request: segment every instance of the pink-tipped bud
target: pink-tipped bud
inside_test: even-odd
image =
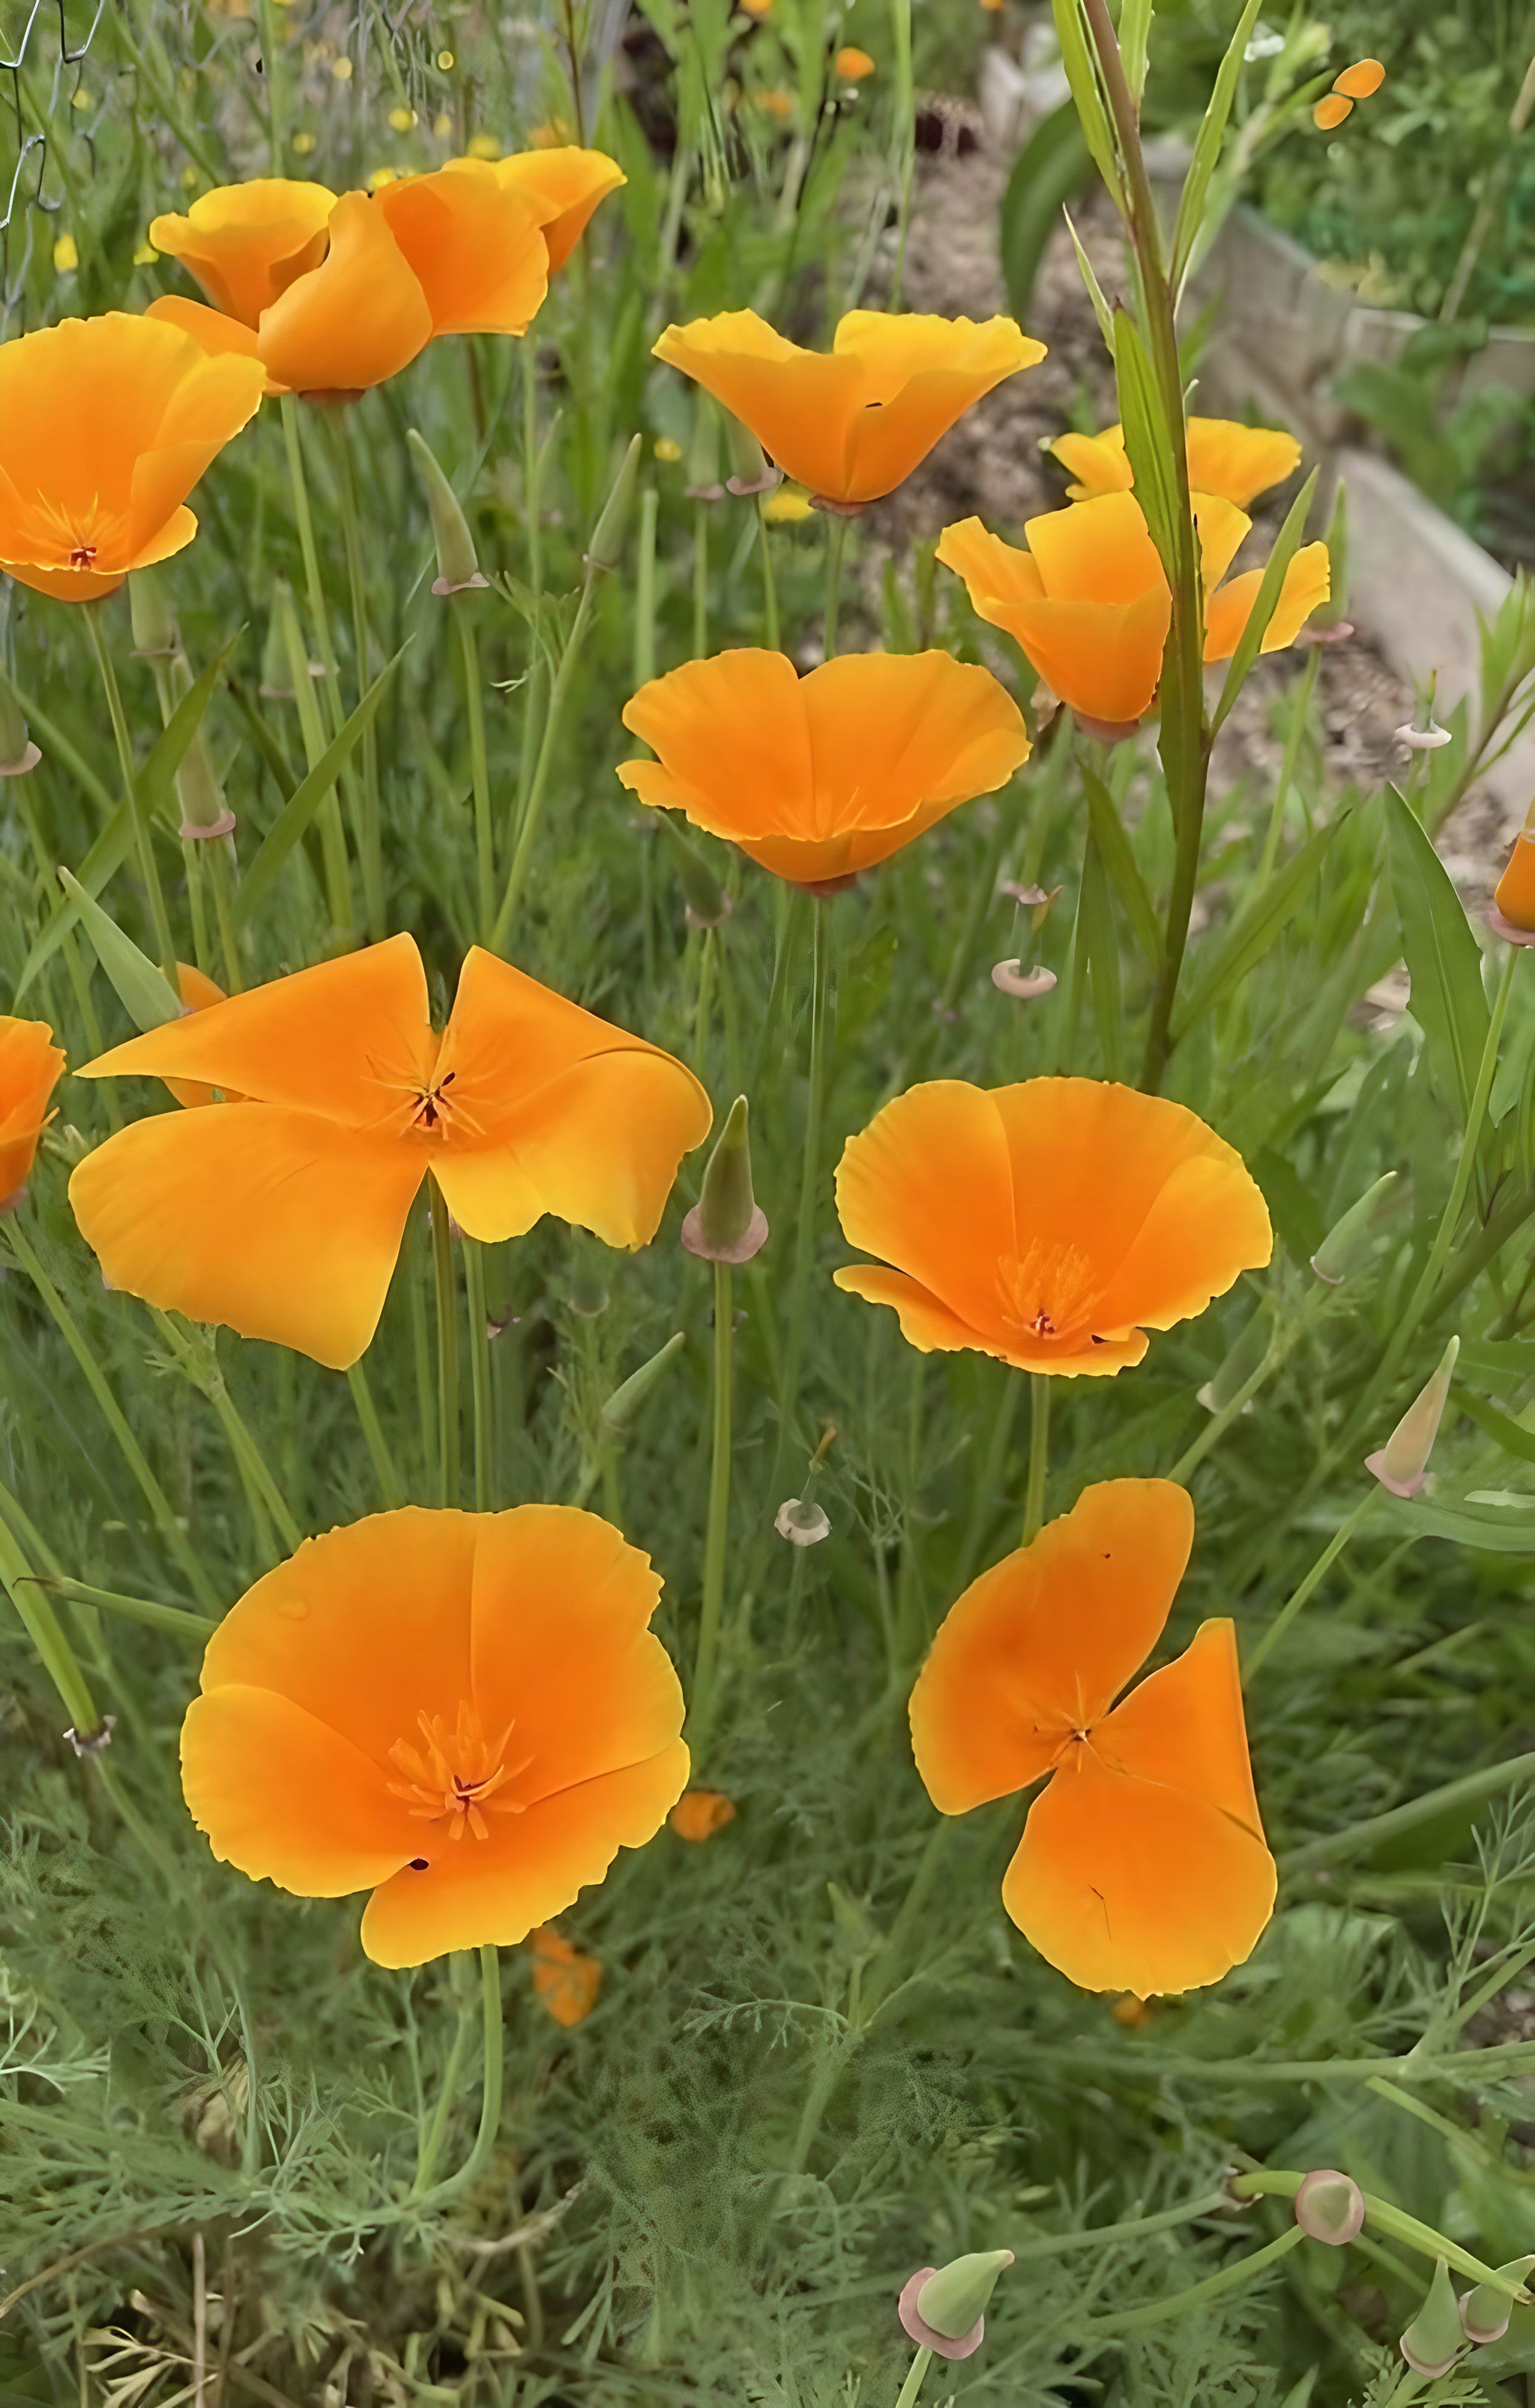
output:
[[[1447,1399],[1459,1345],[1458,1336],[1451,1338],[1433,1375],[1408,1410],[1383,1448],[1366,1458],[1366,1468],[1394,1495],[1408,1499],[1417,1495],[1426,1484],[1427,1469]]]
[[[1343,2246],[1356,2239],[1364,2225],[1366,2209],[1362,2190],[1349,2176],[1333,2169],[1316,2170],[1305,2176],[1295,2198],[1294,2208],[1296,2222],[1308,2236],[1334,2248]]]
[[[1488,2346],[1503,2339],[1509,2329],[1513,2302],[1510,2295],[1486,2285],[1480,2285],[1461,2298],[1459,2304],[1460,2320],[1466,2339],[1476,2346]],[[1525,2256],[1499,2267],[1498,2272],[1522,2285],[1535,2263],[1535,2257]]]

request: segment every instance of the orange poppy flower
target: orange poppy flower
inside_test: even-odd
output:
[[[624,724],[660,756],[620,766],[618,776],[648,806],[681,810],[693,824],[737,844],[757,864],[794,883],[814,887],[846,878],[888,857],[959,804],[1001,786],[1029,755],[1023,715],[990,672],[934,651],[912,656],[856,652],[835,657],[800,678],[786,655],[744,648],[685,665],[645,685],[623,710]]]
[[[653,346],[654,355],[696,381],[753,432],[768,455],[786,475],[835,508],[856,509],[900,485],[965,411],[1000,382],[1042,360],[1046,350],[1004,316],[984,321],[855,310],[840,319],[830,355],[806,351],[781,336],[750,309],[669,326]]]
[[[722,1793],[706,1790],[688,1790],[674,1806],[668,1818],[669,1827],[677,1836],[691,1843],[702,1843],[728,1826],[736,1817],[736,1809],[730,1799]]]
[[[1520,938],[1535,936],[1535,833],[1527,828],[1516,837],[1511,855],[1496,888],[1494,897],[1494,924],[1499,932]]]
[[[1011,548],[973,517],[944,529],[936,556],[963,578],[977,615],[1012,635],[1038,673],[1090,730],[1111,738],[1128,734],[1150,709],[1158,686],[1170,615],[1170,595],[1162,564],[1134,494],[1121,492],[1082,502],[1026,523],[1027,551]],[[1222,582],[1253,523],[1243,511],[1218,496],[1195,495],[1205,594],[1206,663],[1228,659],[1237,647],[1261,585],[1261,569]],[[1266,652],[1286,648],[1331,590],[1327,548],[1320,542],[1302,547],[1291,564],[1261,648]]]
[[[581,1952],[550,1926],[541,1926],[531,1934],[530,1944],[534,1958],[533,1991],[547,2013],[565,2028],[574,2028],[587,2017],[596,2002],[602,1977],[601,1960]]]
[[[47,1023],[0,1015],[0,1211],[17,1204],[30,1175],[42,1132],[54,1114],[48,1109],[52,1092],[65,1067],[65,1055],[55,1044],[51,1028]]]
[[[235,1604],[209,1642],[181,1735],[182,1787],[191,1814],[221,1860],[298,1896],[334,1898],[371,1888],[360,1936],[373,1962],[397,1968],[481,1944],[514,1945],[604,1878],[620,1846],[639,1847],[657,1831],[688,1778],[680,1682],[649,1626],[662,1586],[648,1559],[599,1516],[570,1507],[527,1505],[495,1514],[405,1507],[308,1540]]]
[[[627,180],[616,163],[601,151],[564,145],[514,154],[495,163],[494,173],[503,191],[535,207],[547,248],[550,274],[564,266],[601,201]]]
[[[877,62],[867,51],[853,46],[846,46],[837,51],[834,61],[834,72],[842,80],[856,83],[875,74]]]
[[[243,359],[211,359],[179,330],[125,313],[110,312],[90,320],[71,319],[0,345],[0,566],[20,582],[65,601],[87,602],[113,593],[130,571],[168,558],[193,540],[198,523],[184,499],[221,449],[243,427],[260,404],[261,371]]]
[[[1114,1083],[1078,1077],[1044,1077],[989,1090],[950,1079],[921,1084],[894,1098],[845,1147],[836,1177],[838,1212],[848,1241],[883,1261],[838,1270],[838,1286],[897,1311],[903,1337],[922,1352],[976,1350],[1029,1371],[1106,1376],[1142,1360],[1148,1329],[1165,1329],[1201,1312],[1245,1270],[1269,1263],[1273,1240],[1264,1198],[1236,1153],[1184,1106]]]
[[[1356,101],[1371,97],[1379,91],[1385,79],[1385,68],[1380,61],[1368,57],[1356,63],[1341,72],[1335,79],[1332,91]]]
[[[1335,93],[1325,96],[1315,106],[1313,111],[1313,122],[1320,131],[1335,131],[1353,112],[1354,103],[1351,97]]]
[[[1286,480],[1301,465],[1301,445],[1286,432],[1248,426],[1240,423],[1194,417],[1187,422],[1187,453],[1190,482],[1194,492],[1217,496],[1244,509],[1257,495]],[[1086,501],[1109,493],[1131,491],[1134,481],[1122,425],[1113,425],[1099,435],[1066,434],[1049,447],[1077,480],[1067,488],[1071,501]]]
[[[1082,1988],[1147,1995],[1202,1987],[1247,1958],[1272,1914],[1277,1870],[1264,1838],[1251,1774],[1233,1622],[1207,1620],[1184,1654],[1113,1702],[1160,1639],[1190,1552],[1195,1519],[1187,1493],[1168,1481],[1120,1479],[1087,1487],[1072,1511],[979,1578],[950,1609],[910,1700],[917,1770],[940,1812],[955,1815],[1045,1779],[1002,1885],[1007,1914],[1044,1958]]]
[[[258,178],[241,184],[216,188],[195,198],[186,215],[165,214],[152,220],[149,236],[153,249],[181,263],[202,286],[214,308],[254,332],[264,312],[297,278],[318,265],[326,250],[326,229],[337,197],[320,182]]]
[[[468,953],[446,1030],[432,1031],[424,968],[413,938],[407,934],[278,980],[134,1039],[88,1065],[82,1075],[191,1080],[221,1090],[222,1102],[132,1123],[79,1164],[69,1184],[76,1219],[112,1285],[164,1308],[293,1347],[337,1369],[355,1363],[372,1339],[417,1189],[430,1176],[461,1229],[484,1243],[522,1235],[549,1211],[617,1247],[635,1248],[653,1236],[682,1154],[703,1141],[712,1115],[699,1082],[673,1057],[591,1015],[478,947]]]

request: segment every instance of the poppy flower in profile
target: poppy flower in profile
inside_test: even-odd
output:
[[[21,582],[61,600],[85,603],[113,593],[130,571],[167,559],[193,540],[198,522],[184,498],[225,444],[246,424],[260,404],[263,382],[259,367],[240,358],[211,359],[179,329],[115,310],[89,320],[69,319],[0,345],[0,567]]]
[[[181,1736],[181,1783],[190,1813],[221,1860],[300,1897],[335,1898],[371,1889],[360,1929],[365,1952],[380,1966],[409,1967],[454,1950],[518,1943],[604,1878],[620,1848],[642,1846],[659,1828],[688,1779],[681,1690],[669,1658],[649,1627],[662,1586],[647,1557],[593,1512],[538,1503],[494,1514],[405,1507],[308,1540],[234,1605],[209,1641]]]
[[[1090,732],[1112,740],[1130,733],[1153,705],[1160,678],[1171,609],[1166,573],[1134,494],[1120,491],[1032,519],[1026,526],[1026,551],[1011,547],[972,517],[943,529],[936,557],[962,577],[977,615],[1011,635],[1040,675]],[[1205,595],[1207,664],[1227,659],[1237,647],[1261,584],[1261,569],[1222,583],[1253,523],[1243,511],[1217,495],[1195,494]],[[1286,648],[1331,591],[1327,547],[1319,541],[1301,548],[1291,563],[1261,648],[1266,652]]]
[[[939,1812],[955,1815],[1042,1781],[1001,1888],[1006,1913],[1041,1956],[1081,1988],[1147,1995],[1204,1987],[1247,1958],[1273,1913],[1277,1870],[1263,1834],[1246,1741],[1234,1627],[1229,1619],[1206,1620],[1183,1656],[1121,1696],[1161,1636],[1191,1549],[1195,1516],[1186,1491],[1165,1480],[1120,1479],[1087,1487],[1072,1510],[978,1579],[949,1611],[911,1695],[910,1716],[917,1769]]]
[[[600,1959],[581,1951],[551,1926],[542,1926],[533,1931],[529,1942],[533,1956],[533,1987],[538,2001],[554,2021],[568,2029],[585,2020],[595,2007],[601,1985],[602,1970]]]
[[[624,1249],[647,1243],[658,1224],[681,1158],[709,1133],[711,1108],[696,1079],[671,1056],[583,1010],[483,950],[470,949],[445,1031],[432,1030],[424,969],[413,937],[407,934],[255,988],[131,1039],[85,1067],[84,1076],[141,1075],[219,1089],[222,1101],[136,1121],[109,1138],[75,1168],[68,1192],[78,1223],[111,1285],[165,1309],[294,1348],[337,1369],[355,1363],[372,1339],[418,1188],[430,1176],[462,1231],[485,1243],[523,1235],[547,1211]]]
[[[1143,1359],[1147,1335],[1198,1314],[1245,1270],[1268,1264],[1273,1241],[1265,1200],[1236,1152],[1184,1106],[1112,1082],[1078,1077],[1044,1077],[988,1090],[950,1079],[917,1085],[893,1099],[846,1145],[835,1179],[839,1217],[848,1242],[882,1260],[838,1269],[836,1285],[897,1311],[903,1337],[921,1352],[975,1350],[1032,1372],[1107,1376]]]
[[[843,880],[887,858],[957,805],[1002,785],[1029,754],[1026,724],[1014,703],[991,673],[934,651],[912,656],[856,652],[833,658],[801,678],[786,655],[743,648],[684,665],[644,686],[623,710],[624,724],[660,757],[621,765],[617,775],[648,806],[681,810],[693,824],[736,844],[760,866],[793,883],[814,887]]]
[[[1042,360],[1046,350],[1005,316],[984,322],[864,310],[850,311],[839,323],[830,354],[807,351],[777,333],[751,309],[669,326],[653,347],[654,355],[694,380],[747,426],[783,473],[834,508],[854,511],[899,486],[957,420],[998,383]]]
[[[183,265],[202,287],[214,309],[254,332],[264,312],[297,278],[318,265],[326,250],[326,229],[337,197],[319,182],[280,179],[255,179],[240,184],[218,187],[195,198],[185,216],[165,213],[151,221],[149,238],[153,249]]]
[[[65,1067],[65,1055],[56,1045],[50,1025],[0,1014],[0,1211],[8,1210],[19,1201],[30,1175],[42,1132],[54,1114],[49,1109],[51,1094]]]
[[[1300,443],[1284,431],[1248,426],[1237,422],[1193,417],[1187,421],[1188,473],[1192,491],[1222,498],[1243,509],[1259,494],[1287,479],[1301,464]],[[1133,490],[1134,480],[1122,425],[1114,425],[1097,436],[1070,433],[1056,438],[1049,448],[1076,480],[1067,488],[1069,500],[1085,501],[1108,494]]]
[[[538,213],[547,249],[549,273],[553,274],[565,265],[601,201],[628,180],[613,160],[600,151],[573,146],[556,146],[512,154],[495,163],[493,171],[503,191],[531,204]]]
[[[1496,887],[1490,921],[1495,932],[1514,942],[1535,943],[1535,833],[1527,827],[1515,838],[1510,858]]]

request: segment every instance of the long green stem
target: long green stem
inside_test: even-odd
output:
[[[438,1502],[447,1507],[459,1503],[460,1453],[459,1360],[456,1286],[447,1205],[435,1180],[428,1180],[438,1338]]]
[[[694,518],[693,605],[693,652],[696,659],[705,658],[709,648],[710,595],[710,503],[698,498],[695,503]]]
[[[83,613],[100,675],[114,737],[125,797],[135,833],[137,858],[151,912],[160,967],[174,992],[179,994],[178,959],[152,845],[152,834],[138,795],[133,747],[110,652],[102,627],[100,603],[88,603]]]
[[[37,1583],[9,1529],[0,1523],[0,1578],[44,1668],[51,1679],[79,1738],[89,1739],[102,1730],[102,1720],[75,1652],[47,1594]]]
[[[214,1617],[151,1599],[139,1598],[57,1574],[28,1575],[32,1584],[76,1602],[91,1605],[149,1627],[159,1629],[195,1642],[205,1641],[220,1626]]]
[[[785,1430],[796,1406],[803,1354],[810,1290],[819,1232],[822,1133],[825,1096],[832,983],[828,897],[811,897],[812,929],[811,1019],[808,1096],[788,1334],[783,1361],[780,1406],[781,1430]]]
[[[693,1684],[692,1738],[696,1758],[701,1758],[714,1707],[728,1542],[732,1455],[733,1349],[733,1278],[730,1265],[718,1261],[714,1266],[714,1328],[711,1455],[701,1603]]]
[[[767,650],[777,651],[780,645],[780,623],[777,592],[770,540],[770,525],[764,508],[765,496],[758,494],[757,499],[758,530],[763,592],[764,640]]]
[[[360,1424],[385,1507],[394,1510],[405,1502],[404,1490],[378,1414],[378,1411],[361,1361],[350,1367],[347,1375]]]
[[[1408,1801],[1286,1852],[1282,1864],[1286,1877],[1312,1872],[1368,1852],[1425,1822],[1433,1821],[1524,1784],[1535,1784],[1535,1752],[1528,1752],[1471,1772]]]
[[[294,519],[299,539],[309,613],[320,652],[333,730],[338,730],[342,721],[337,658],[323,591],[302,448],[299,403],[294,394],[286,394],[279,401]]]
[[[1087,2317],[1075,2322],[1071,2329],[1101,2337],[1123,2333],[1169,2320],[1244,2285],[1286,2256],[1307,2237],[1298,2225],[1292,2225],[1268,2244],[1235,2260],[1204,2280],[1183,2290],[1107,2315]]]
[[[1044,1373],[1030,1373],[1030,1449],[1023,1537],[1023,1544],[1027,1547],[1042,1528],[1048,1471],[1051,1375]]]
[[[494,833],[479,652],[470,595],[453,595],[451,604],[463,664],[469,743],[474,817],[477,886],[477,919],[481,941],[488,943],[494,927],[495,904]]]
[[[466,1238],[464,1245],[472,1405],[475,1508],[483,1512],[494,1506],[494,1420],[488,1315],[482,1252],[478,1242]]]
[[[1244,1678],[1250,1680],[1281,1639],[1342,1553],[1378,1498],[1373,1488],[1362,1497],[1256,1642],[1247,1660]]]
[[[917,2349],[897,2401],[897,2408],[914,2408],[925,2378],[932,2362],[934,2353],[930,2347],[922,2346]]]
[[[466,2000],[460,2005],[436,2104],[420,2143],[416,2172],[409,2196],[418,2198],[431,2186],[453,2107],[456,2102],[469,2044],[473,2017]]]
[[[481,2113],[474,2144],[459,2172],[421,2194],[421,2204],[435,2207],[472,2185],[491,2162],[498,2131],[503,2093],[504,2042],[498,1951],[493,1943],[481,1947],[483,2057]]]
[[[848,520],[839,511],[828,515],[823,635],[823,657],[828,661],[835,655],[839,628],[840,594]]]
[[[560,657],[552,690],[535,769],[523,810],[507,882],[490,940],[492,951],[505,952],[526,882],[542,804],[568,690],[579,661],[593,609],[597,571],[588,567],[572,627]]]
[[[373,676],[373,651],[362,540],[348,424],[343,412],[334,419],[332,429],[337,467],[337,482],[352,616],[354,653],[358,694],[365,693]],[[359,790],[351,763],[343,775],[351,784],[358,823],[356,833],[368,933],[376,939],[385,934],[377,724],[369,721],[361,741],[362,771]]]
[[[1455,2270],[1478,2284],[1486,2285],[1509,2298],[1518,2298],[1524,2287],[1518,2279],[1487,2265],[1442,2232],[1369,2191],[1363,2191],[1368,2226],[1432,2259],[1443,2258]],[[1299,2172],[1282,2169],[1257,2169],[1232,2176],[1232,2195],[1242,2199],[1268,2196],[1295,2200],[1306,2176]],[[1300,2230],[1296,2226],[1289,2237],[1293,2239]]]

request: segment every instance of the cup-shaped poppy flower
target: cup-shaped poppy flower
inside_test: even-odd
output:
[[[1495,889],[1492,920],[1495,931],[1521,941],[1535,939],[1535,832],[1527,827],[1515,838],[1510,857]]]
[[[899,486],[963,413],[1006,379],[1038,363],[1046,351],[1005,316],[983,322],[857,309],[840,319],[829,354],[808,351],[783,337],[750,309],[669,326],[653,346],[654,355],[696,381],[752,430],[773,463],[819,499],[841,509],[856,509]]]
[[[1120,491],[1028,521],[1026,551],[1008,545],[973,518],[950,525],[941,536],[936,557],[962,577],[977,615],[1011,634],[1041,679],[1096,734],[1127,733],[1150,709],[1159,684],[1171,606],[1165,571],[1134,494]],[[1222,583],[1252,523],[1243,511],[1218,496],[1195,495],[1205,595],[1207,664],[1231,657],[1257,595],[1263,572],[1256,569]],[[1330,591],[1327,546],[1313,542],[1293,559],[1261,647],[1266,652],[1285,648]]]
[[[547,295],[550,254],[539,199],[505,182],[488,163],[466,158],[431,174],[395,179],[372,196],[426,299],[435,337],[452,334],[524,334]]]
[[[276,179],[258,179],[213,189],[194,200],[186,215],[165,214],[152,220],[149,238],[156,251],[179,262],[199,283],[215,309],[255,331],[263,313],[297,278],[319,265],[325,252],[327,226],[337,196],[319,182]]]
[[[1001,786],[1030,751],[1022,714],[992,674],[935,651],[911,656],[856,652],[834,658],[802,677],[782,652],[745,648],[685,665],[643,687],[624,709],[624,723],[660,756],[622,765],[617,775],[646,805],[681,810],[693,824],[735,843],[759,865],[794,883],[814,886],[843,879],[885,859],[960,803]]]
[[[574,146],[556,146],[517,153],[494,163],[492,171],[504,190],[534,205],[547,247],[550,274],[564,266],[601,201],[627,181],[615,161],[599,151]]]
[[[538,1503],[494,1514],[405,1507],[311,1539],[244,1595],[210,1639],[181,1736],[182,1787],[192,1815],[221,1860],[300,1897],[335,1898],[371,1889],[360,1936],[374,1962],[398,1968],[481,1944],[516,1944],[604,1878],[620,1847],[643,1845],[660,1828],[688,1779],[681,1684],[650,1625],[662,1585],[645,1556],[595,1513]]]
[[[1072,1510],[979,1578],[954,1605],[939,1631],[910,1701],[916,1767],[938,1810],[954,1815],[1043,1781],[1002,1885],[1007,1914],[1044,1958],[1082,1988],[1150,1994],[1184,1991],[1214,1982],[1248,1956],[1272,1914],[1277,1871],[1263,1835],[1246,1741],[1234,1628],[1230,1619],[1206,1620],[1184,1654],[1120,1697],[1161,1637],[1193,1543],[1194,1514],[1186,1491],[1164,1480],[1120,1479],[1087,1487]]]
[[[169,557],[193,540],[198,523],[185,498],[220,450],[245,425],[259,405],[264,380],[256,364],[236,357],[212,359],[179,329],[125,313],[110,312],[90,320],[71,319],[0,345],[0,566],[19,580],[56,598],[82,603],[111,594],[128,573]]]
[[[0,1015],[0,1211],[16,1201],[30,1174],[42,1133],[52,1115],[49,1105],[55,1086],[65,1067],[65,1056],[54,1041],[49,1024]]]
[[[374,1334],[417,1189],[431,1177],[461,1230],[485,1243],[524,1235],[546,1211],[626,1249],[653,1236],[682,1154],[702,1141],[712,1117],[703,1088],[675,1058],[593,1016],[479,947],[466,955],[447,1028],[432,1030],[424,969],[413,938],[406,934],[228,998],[122,1044],[86,1067],[85,1076],[141,1075],[218,1088],[224,1101],[133,1122],[77,1166],[69,1188],[76,1218],[110,1283],[163,1308],[290,1346],[337,1369],[357,1361]]]
[[[1259,494],[1287,479],[1301,463],[1301,445],[1284,431],[1251,427],[1238,422],[1193,417],[1187,421],[1187,453],[1190,486],[1195,492],[1223,498],[1244,509]],[[1122,425],[1115,425],[1094,437],[1073,432],[1057,438],[1050,448],[1076,480],[1067,489],[1071,501],[1085,501],[1111,493],[1131,491],[1134,481]]]
[[[848,1242],[882,1260],[838,1270],[838,1286],[897,1311],[904,1338],[922,1352],[975,1350],[1026,1369],[1070,1376],[1112,1374],[1144,1357],[1147,1329],[1165,1329],[1201,1312],[1245,1270],[1268,1264],[1273,1240],[1264,1198],[1236,1152],[1184,1106],[1112,1082],[1075,1077],[1044,1077],[988,1090],[950,1079],[917,1085],[893,1099],[845,1146],[836,1178],[838,1212]]]

